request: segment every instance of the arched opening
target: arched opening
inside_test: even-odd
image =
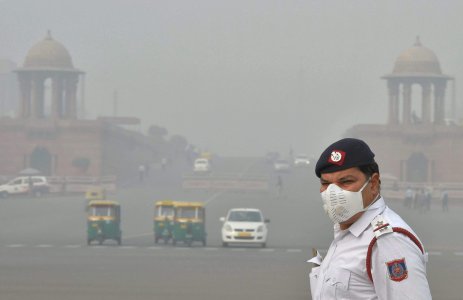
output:
[[[40,147],[36,147],[33,151],[30,156],[30,167],[39,170],[42,174],[47,175],[51,175],[52,167],[52,157],[49,151],[45,148]]]
[[[406,180],[410,182],[427,182],[428,172],[428,160],[423,153],[414,153],[410,155],[407,161],[407,165]]]

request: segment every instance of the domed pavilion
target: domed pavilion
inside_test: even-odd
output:
[[[389,116],[388,120],[389,124],[402,124],[406,125],[412,123],[422,122],[426,124],[432,123],[439,124],[443,124],[445,115],[445,91],[447,81],[452,78],[442,73],[439,61],[433,51],[423,46],[420,41],[419,37],[417,37],[415,44],[410,48],[401,53],[396,60],[392,73],[382,77],[387,80],[389,92]],[[412,86],[416,84],[420,86],[422,91],[421,100],[421,117],[417,116],[412,110]],[[399,117],[399,110],[400,100],[402,100],[402,118]],[[401,99],[399,91],[402,90],[402,99]]]
[[[77,86],[79,79],[79,75],[84,72],[74,68],[70,54],[62,44],[52,38],[51,34],[49,31],[45,38],[33,46],[28,52],[22,68],[17,69],[20,86],[21,98],[19,117],[25,119],[42,119],[46,118],[57,119],[77,119]],[[48,101],[46,93],[46,82],[51,81],[51,93],[49,97],[52,101]]]
[[[423,45],[418,37],[413,46],[399,54],[393,66],[392,72],[382,77],[387,81],[388,93],[388,118],[386,124],[358,124],[347,131],[347,136],[361,138],[367,141],[375,152],[376,158],[380,165],[381,173],[387,178],[394,180],[394,186],[400,193],[400,189],[410,185],[417,188],[426,187],[435,187],[439,189],[445,186],[460,190],[463,197],[463,155],[463,127],[451,122],[446,122],[446,100],[445,94],[447,83],[454,80],[451,76],[445,75],[442,71],[438,58],[434,52]],[[388,180],[384,180],[383,186],[387,187]],[[421,92],[413,97],[412,92]],[[450,110],[455,110],[453,102]]]

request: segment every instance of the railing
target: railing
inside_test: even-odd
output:
[[[84,192],[90,188],[95,186],[99,186],[103,188],[107,191],[114,191],[116,188],[116,176],[91,177],[89,176],[66,176],[60,177],[56,176],[48,177],[48,179],[51,188],[50,192],[71,193],[77,193]]]

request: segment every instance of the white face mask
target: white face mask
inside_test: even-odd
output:
[[[324,204],[323,207],[325,211],[328,215],[331,220],[335,223],[341,223],[346,221],[356,214],[367,209],[368,208],[364,208],[362,192],[366,185],[370,182],[371,178],[369,178],[361,188],[358,192],[354,192],[341,189],[340,187],[335,184],[330,184],[325,191],[321,192],[321,196]]]

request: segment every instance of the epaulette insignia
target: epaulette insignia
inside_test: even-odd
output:
[[[383,235],[389,233],[393,232],[393,228],[392,227],[389,223],[385,221],[382,215],[379,215],[375,217],[371,223],[373,230],[375,234],[376,238],[378,238]]]

